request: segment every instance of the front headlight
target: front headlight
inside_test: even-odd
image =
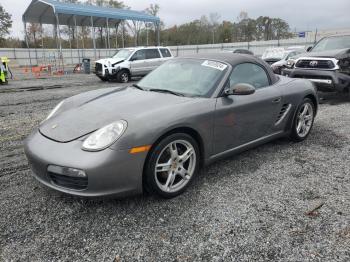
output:
[[[288,59],[286,65],[287,68],[293,68],[294,64],[295,64],[295,60],[293,59]]]
[[[58,104],[56,106],[49,114],[45,120],[43,122],[51,118],[58,110],[63,104],[64,102],[64,100],[62,101]]]
[[[338,64],[339,68],[339,72],[350,75],[350,58],[347,58],[339,60]]]
[[[123,120],[119,120],[104,127],[100,129],[99,129],[93,133],[83,142],[82,149],[88,151],[99,151],[104,149],[108,147],[114,143],[123,133],[126,129],[127,125],[127,122]]]

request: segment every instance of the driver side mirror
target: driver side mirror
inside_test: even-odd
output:
[[[240,83],[236,84],[227,89],[225,89],[224,93],[226,96],[233,95],[249,95],[255,93],[255,87],[249,84],[245,83]]]
[[[310,46],[305,50],[308,52],[310,52],[313,47],[311,46]]]
[[[137,57],[133,57],[135,56],[132,57],[128,60],[130,61],[133,62],[131,61],[136,61],[137,59]]]

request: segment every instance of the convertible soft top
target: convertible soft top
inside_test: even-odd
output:
[[[196,55],[186,56],[186,58],[193,58],[202,59],[215,60],[228,63],[229,64],[233,67],[239,64],[248,62],[249,63],[254,63],[259,65],[262,66],[269,75],[271,80],[272,84],[276,83],[278,80],[278,76],[275,75],[269,64],[268,64],[264,61],[261,59],[251,55],[234,53],[218,52],[219,53],[194,54]]]

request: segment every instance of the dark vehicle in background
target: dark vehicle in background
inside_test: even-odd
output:
[[[288,61],[287,68],[283,70],[282,74],[294,78],[302,78],[307,79],[315,83],[316,86],[319,91],[328,92],[335,92],[347,94],[350,97],[350,35],[336,35],[323,38],[312,47],[308,48],[308,52],[300,55],[295,58]]]
[[[254,55],[255,54],[251,51],[246,49],[237,49],[233,51],[233,53],[242,54]]]
[[[244,49],[240,48],[238,49],[232,49],[234,50],[229,49],[225,49],[225,51],[230,52],[237,54],[242,54],[253,55],[254,57],[254,53],[251,51],[247,49]]]

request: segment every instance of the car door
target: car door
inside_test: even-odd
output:
[[[146,54],[145,49],[142,49],[135,52],[130,59],[130,70],[132,75],[135,76],[141,76],[147,74],[147,73]]]
[[[217,98],[215,117],[214,134],[214,152],[215,154],[229,150],[266,136],[270,135],[273,131],[273,126],[276,121],[278,113],[281,109],[281,103],[282,99],[281,94],[275,86],[271,85],[271,81],[267,73],[262,66],[252,63],[243,63],[235,66],[229,78],[226,88],[239,83],[245,83],[253,85],[256,89],[255,93],[248,95],[236,95],[224,96]]]
[[[160,66],[161,62],[161,57],[158,48],[151,48],[149,49],[145,49],[146,55],[146,69],[145,69],[147,73],[151,72],[153,70],[159,66]]]

